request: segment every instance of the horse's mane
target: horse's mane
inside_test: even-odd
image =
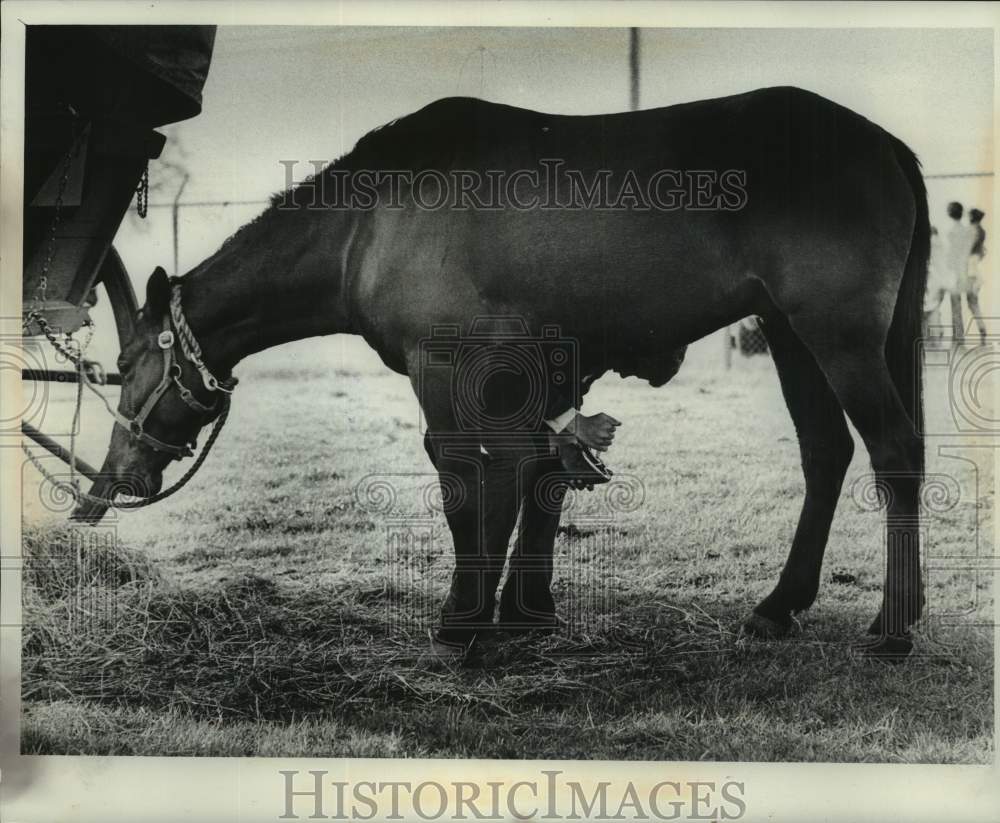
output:
[[[473,132],[489,133],[488,121],[495,110],[510,108],[472,98],[446,98],[432,103],[416,111],[373,128],[359,139],[352,149],[317,172],[285,190],[272,194],[266,209],[230,236],[222,245],[223,250],[253,228],[263,228],[274,220],[277,215],[305,209],[320,201],[317,194],[335,174],[346,171],[369,170],[403,170],[416,171],[429,168],[444,168],[451,158],[455,145],[467,142]]]
[[[300,193],[308,193],[311,197],[317,185],[321,183],[324,177],[332,177],[334,172],[350,170],[367,167],[361,159],[373,158],[376,138],[381,132],[392,129],[397,123],[408,118],[397,118],[375,127],[360,138],[353,148],[328,164],[320,171],[311,175],[288,189],[274,193],[270,196],[268,209],[264,212],[276,209],[283,204],[302,202]]]

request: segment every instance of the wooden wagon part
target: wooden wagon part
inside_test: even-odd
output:
[[[110,303],[121,348],[132,338],[138,305],[131,280],[112,243],[136,190],[147,180],[147,163],[160,155],[166,138],[153,128],[197,115],[214,45],[215,26],[31,26],[26,35],[25,202],[24,216],[23,333],[27,336],[44,334],[63,355],[75,345],[69,336],[92,323],[89,312],[96,299],[95,287],[103,284]],[[74,369],[23,369],[21,379],[119,386],[121,377],[79,356]],[[93,481],[98,472],[61,445],[24,421],[21,433]]]

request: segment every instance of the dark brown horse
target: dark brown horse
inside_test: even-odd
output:
[[[213,373],[224,379],[243,357],[286,341],[335,333],[362,334],[390,368],[411,377],[427,422],[426,448],[450,493],[446,516],[455,541],[456,567],[439,638],[463,643],[493,619],[496,588],[519,509],[522,525],[500,606],[500,622],[552,623],[554,609],[548,585],[559,506],[545,505],[537,485],[554,470],[551,457],[530,437],[502,440],[505,405],[533,390],[509,385],[478,398],[489,413],[480,418],[461,414],[452,369],[427,367],[426,344],[443,325],[465,341],[483,317],[515,317],[522,333],[543,340],[549,325],[574,342],[579,378],[612,369],[662,384],[673,372],[682,346],[749,314],[760,315],[799,438],[807,494],[787,561],[776,587],[756,606],[745,626],[757,635],[780,636],[816,596],[825,544],[853,446],[844,412],[863,438],[887,502],[887,572],[881,609],[871,627],[871,652],[895,657],[910,651],[909,628],[922,612],[917,500],[923,469],[920,382],[916,353],[929,243],[926,197],[917,159],[900,141],[859,115],[814,94],[794,88],[771,88],[730,97],[632,113],[577,117],[551,115],[468,99],[444,99],[365,136],[350,154],[286,194],[179,282],[185,316]],[[163,331],[171,286],[160,270],[150,280],[134,340],[123,353],[122,415],[134,415],[157,385],[164,368],[157,337]],[[103,471],[110,479],[136,475],[152,493],[171,457],[118,426]],[[145,431],[162,442],[184,444],[207,420],[168,390],[145,419]],[[561,398],[555,390],[517,427],[530,435],[552,409],[571,402],[576,383]],[[193,367],[178,354],[183,380],[204,405],[212,401]],[[495,331],[490,343],[498,363],[509,346]],[[82,505],[79,517],[101,516],[101,505]]]

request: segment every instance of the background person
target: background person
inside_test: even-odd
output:
[[[969,258],[974,239],[973,228],[962,223],[964,209],[961,203],[953,201],[947,205],[947,214],[951,221],[946,240],[946,267],[949,286],[952,315],[952,342],[954,346],[964,345],[964,327],[962,305],[962,295],[967,292]]]
[[[981,346],[986,344],[986,329],[978,299],[978,293],[982,285],[980,268],[981,262],[985,255],[985,243],[986,233],[981,224],[984,212],[975,208],[970,210],[969,217],[972,236],[972,244],[967,262],[964,291],[970,312],[975,319],[979,332]]]
[[[923,309],[924,314],[923,337],[929,342],[935,342],[940,340],[942,334],[940,326],[940,308],[949,292],[945,256],[945,248],[944,243],[936,227],[931,225],[930,232],[930,253],[928,267],[928,276]]]

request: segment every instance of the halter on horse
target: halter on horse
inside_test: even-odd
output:
[[[182,445],[167,442],[150,434],[145,427],[146,420],[171,388],[176,388],[178,395],[185,405],[204,419],[203,426],[215,419],[215,425],[204,448],[187,472],[167,489],[137,500],[116,502],[117,494],[123,492],[120,479],[107,496],[75,490],[71,492],[85,503],[74,515],[75,519],[90,521],[98,519],[107,507],[124,508],[140,508],[165,499],[180,490],[198,471],[211,450],[228,416],[231,395],[239,380],[232,376],[220,380],[213,375],[204,362],[200,346],[185,317],[182,306],[182,281],[178,278],[170,278],[171,295],[169,310],[162,317],[162,331],[157,335],[156,342],[162,354],[162,376],[136,413],[130,417],[127,413],[113,408],[85,373],[84,384],[100,398],[119,426],[126,431],[134,442],[140,443],[161,454],[168,455],[172,461],[192,456],[198,445],[194,439]],[[175,352],[178,344],[185,360],[192,364],[200,375],[205,389],[219,396],[211,406],[201,403],[183,381],[183,367]]]

